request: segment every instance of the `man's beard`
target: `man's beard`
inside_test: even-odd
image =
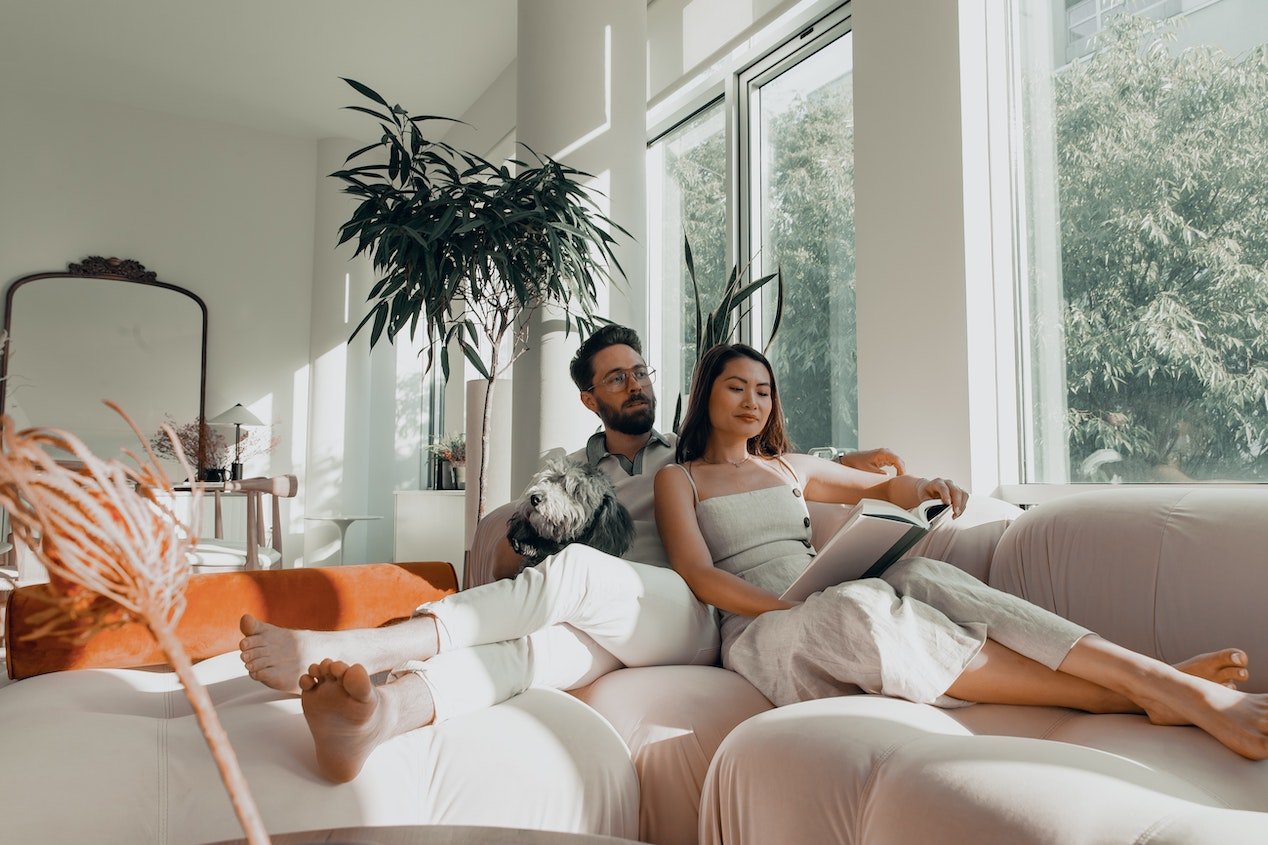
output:
[[[647,434],[653,427],[655,417],[656,403],[653,395],[643,394],[642,398],[647,404],[636,404],[629,408],[628,403],[638,400],[628,400],[620,406],[610,406],[602,402],[597,402],[599,410],[598,414],[605,427],[626,435],[638,435]]]

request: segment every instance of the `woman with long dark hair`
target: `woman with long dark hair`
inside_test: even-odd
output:
[[[1231,649],[1200,656],[1174,667],[1125,649],[1022,599],[995,590],[949,564],[917,557],[897,563],[882,578],[849,581],[794,604],[778,598],[813,558],[806,500],[853,503],[864,497],[885,499],[907,508],[936,497],[960,515],[968,494],[949,480],[861,473],[809,455],[791,454],[773,370],[764,355],[741,343],[712,347],[699,362],[677,448],[677,463],[661,469],[655,483],[656,520],[671,562],[699,599],[722,611],[722,663],[745,677],[777,705],[862,690],[947,707],[973,702],[1063,706],[1094,712],[1142,712],[1159,724],[1196,724],[1234,751],[1252,759],[1268,759],[1268,696],[1241,693],[1231,683],[1246,676],[1244,651]]]

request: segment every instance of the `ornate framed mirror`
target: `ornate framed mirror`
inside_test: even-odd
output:
[[[207,305],[194,293],[161,280],[137,261],[93,256],[60,272],[44,272],[21,277],[9,287],[5,300],[4,328],[9,342],[0,364],[0,407],[19,427],[52,426],[75,432],[98,456],[115,457],[121,448],[137,449],[136,438],[118,416],[102,404],[103,398],[113,400],[131,416],[148,439],[168,418],[179,426],[190,422],[198,436],[198,454],[188,456],[195,468],[203,466],[202,423],[205,419]]]

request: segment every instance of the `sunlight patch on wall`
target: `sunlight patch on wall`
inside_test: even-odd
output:
[[[690,69],[706,59],[728,41],[743,32],[753,21],[753,0],[691,0],[682,10],[682,54],[683,68]]]
[[[339,508],[346,430],[347,344],[339,343],[317,359],[313,366],[312,393],[310,408],[311,463],[307,468],[308,487],[313,497],[313,510],[331,510]]]
[[[610,24],[604,27],[604,123],[592,130],[557,152],[553,157],[558,160],[562,160],[604,134],[611,128],[612,120],[612,29]]]
[[[294,473],[300,478],[306,480],[306,472],[308,437],[308,418],[310,374],[310,365],[305,365],[293,373],[292,398],[292,418],[290,425],[291,465]],[[304,503],[307,484],[301,484],[297,496],[292,500],[287,527],[287,533],[293,535],[302,534],[302,515],[306,510]],[[296,557],[293,565],[297,568],[304,566],[303,545],[298,543],[301,553]]]

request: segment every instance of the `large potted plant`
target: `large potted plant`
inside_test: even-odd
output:
[[[486,382],[479,454],[488,456],[490,418],[496,379],[527,349],[527,316],[549,304],[560,308],[565,330],[588,334],[603,319],[596,314],[598,284],[612,280],[611,267],[624,275],[613,251],[614,233],[630,234],[602,214],[580,181],[589,175],[526,148],[529,160],[496,165],[479,156],[424,137],[420,125],[430,121],[458,122],[434,116],[413,116],[362,83],[344,80],[371,103],[346,107],[374,118],[382,131],[381,139],[351,153],[345,163],[369,157],[369,161],[330,174],[345,183],[343,191],[361,200],[350,219],[341,226],[340,244],[356,239],[356,255],[367,253],[380,277],[366,300],[374,303],[352,334],[369,325],[371,348],[386,333],[389,342],[406,329],[412,339],[421,328],[426,342],[428,370],[438,355],[446,380],[450,375],[449,346],[455,342]],[[482,457],[478,483],[477,519],[485,513],[488,461]]]

